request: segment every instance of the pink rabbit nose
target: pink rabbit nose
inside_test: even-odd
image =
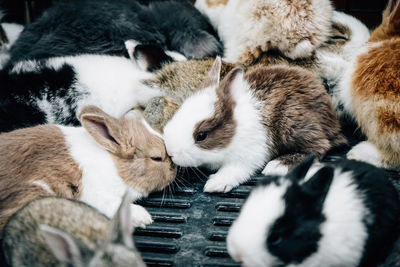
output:
[[[232,257],[236,262],[241,263],[242,261],[242,255],[239,253],[235,253]]]

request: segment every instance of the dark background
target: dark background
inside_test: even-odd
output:
[[[381,18],[381,14],[388,0],[333,0],[334,5],[338,10],[343,11],[356,17],[362,21],[371,29],[379,25]],[[40,15],[45,9],[51,6],[52,0],[0,0],[0,8],[6,12],[5,21],[21,23],[25,24],[30,22]],[[145,3],[152,0],[139,0]]]

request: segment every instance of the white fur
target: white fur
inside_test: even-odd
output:
[[[373,219],[364,203],[364,195],[357,190],[357,185],[351,177],[351,172],[344,172],[337,168],[334,172],[334,177],[324,203],[322,211],[327,220],[322,223],[320,229],[322,236],[318,243],[317,252],[312,254],[302,262],[298,264],[289,264],[288,266],[310,267],[329,266],[357,266],[361,258],[367,237],[367,230],[363,220],[369,220]],[[272,224],[284,213],[285,205],[282,197],[290,184],[289,180],[280,179],[280,187],[273,183],[267,186],[261,186],[253,190],[248,199],[243,206],[239,215],[229,231],[227,241],[228,251],[233,258],[242,262],[243,266],[274,266],[280,263],[279,259],[270,254],[266,246],[267,236]],[[315,168],[310,169],[307,177],[311,176],[310,172],[315,173],[324,164],[316,164]]]
[[[236,260],[241,262],[242,266],[255,267],[274,266],[271,264],[277,261],[275,257],[267,252],[266,245],[267,231],[278,218],[284,214],[285,204],[283,200],[283,196],[289,183],[287,182],[279,186],[272,184],[267,187],[259,187],[254,189],[242,208],[238,217],[229,230],[227,238],[227,248],[230,255]]]
[[[278,160],[273,160],[269,162],[268,162],[263,171],[262,170],[262,174],[267,175],[284,175],[288,173],[288,166],[284,165]]]
[[[221,149],[207,150],[199,148],[195,143],[193,135],[196,124],[212,116],[214,112],[214,104],[217,100],[215,89],[211,87],[202,90],[187,99],[164,128],[164,139],[168,154],[177,165],[189,167],[195,167],[204,166],[210,169],[219,169],[218,172],[210,176],[204,188],[205,192],[226,192],[248,179],[255,171],[264,166],[265,162],[269,160],[268,149],[268,135],[261,122],[262,120],[259,110],[260,104],[253,95],[249,85],[243,79],[241,74],[233,83],[232,91],[236,104],[234,111],[234,115],[237,125],[234,136],[230,144],[225,148]]]
[[[208,17],[213,27],[216,29],[218,28],[219,21],[221,18],[221,13],[225,6],[223,5],[222,4],[211,7],[209,7],[206,3],[207,0],[196,0],[195,4],[194,6],[203,14],[207,17]]]
[[[145,106],[150,99],[164,94],[157,88],[150,88],[141,83],[142,80],[152,78],[154,74],[140,70],[127,58],[115,56],[97,55],[79,55],[81,56],[61,57],[55,57],[46,60],[44,64],[57,70],[65,64],[71,65],[76,73],[76,77],[77,81],[73,84],[74,89],[85,94],[83,98],[77,99],[77,109],[85,105],[96,105],[110,115],[119,118],[132,108],[136,106]],[[54,110],[58,111],[61,106],[68,106],[63,99],[57,99],[53,102],[49,102],[45,94],[36,104],[45,110],[48,123],[56,123],[53,118]],[[16,73],[27,71],[39,71],[41,65],[39,61],[30,60],[17,63],[11,72]]]
[[[363,141],[358,144],[351,149],[346,155],[348,159],[351,159],[368,163],[374,165],[378,167],[383,167],[382,160],[382,158],[379,152],[373,144],[368,141]]]
[[[284,1],[274,0],[250,0],[246,1],[236,0],[230,0],[220,13],[220,19],[217,21],[218,25],[218,32],[224,44],[225,48],[224,60],[231,63],[237,63],[240,58],[249,49],[254,52],[259,46],[263,51],[274,49],[278,49],[287,56],[295,59],[310,56],[313,51],[326,40],[329,34],[332,11],[332,7],[329,0],[312,0],[310,8],[312,15],[306,15],[306,11],[300,10],[293,12],[292,4]],[[197,3],[200,10],[208,7]],[[301,3],[305,5],[305,1],[292,1]],[[259,13],[255,17],[254,13]],[[265,45],[270,41],[270,45]]]
[[[128,187],[120,176],[111,155],[102,147],[81,127],[72,127],[58,126],[63,133],[71,155],[82,171],[82,192],[80,200],[96,208],[110,218],[112,218],[117,210],[122,200],[124,193],[129,189],[137,199],[147,194],[144,192],[140,192]],[[132,213],[133,221],[140,226],[146,222],[151,221],[151,216],[143,210],[137,213]],[[132,204],[132,211],[139,211],[137,205]]]
[[[22,25],[14,23],[1,23],[1,26],[4,30],[9,42],[2,47],[0,47],[0,69],[3,69],[2,68],[9,59],[9,57],[10,59],[9,50],[14,43],[18,38],[24,27]],[[0,20],[1,18],[2,17],[0,13]]]
[[[56,194],[45,182],[41,181],[34,181],[31,183],[39,187],[40,187],[50,194],[51,195],[56,195]]]

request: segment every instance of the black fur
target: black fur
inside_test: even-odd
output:
[[[173,61],[172,57],[168,56],[165,52],[160,46],[154,45],[137,45],[133,54],[133,56],[137,62],[138,61],[145,60],[146,70],[152,72],[159,69],[165,64],[169,63]]]
[[[285,264],[293,264],[300,263],[318,249],[318,242],[321,237],[320,227],[321,223],[325,221],[325,217],[322,212],[323,204],[333,178],[333,168],[329,167],[324,167],[306,182],[302,185],[294,183],[290,186],[284,196],[285,206],[285,213],[274,224],[270,230],[267,239],[267,246],[270,252],[279,258]],[[301,167],[306,167],[309,163],[310,159]]]
[[[57,106],[56,104],[52,105],[53,114],[56,119],[55,123],[67,125],[79,125],[79,121],[77,120],[75,115],[76,103],[84,94],[74,90],[73,84],[76,80],[76,74],[73,68],[69,65],[65,64],[60,68],[56,70],[45,66],[39,63],[41,71],[39,72],[31,71],[33,72],[12,73],[7,69],[0,71],[0,82],[1,86],[0,93],[0,132],[5,132],[20,128],[46,123],[46,117],[42,110],[36,104],[38,99],[53,101],[56,97],[62,99],[69,111],[63,110],[64,107]]]
[[[87,53],[92,54],[127,55],[124,44],[126,40],[133,39],[142,44],[160,45],[163,49],[175,50],[190,58],[200,58],[222,54],[222,46],[207,19],[203,16],[190,4],[184,1],[176,1],[172,0],[159,2],[151,2],[147,7],[134,0],[71,0],[69,1],[57,1],[54,7],[45,12],[41,17],[31,24],[27,25],[11,49],[11,58],[8,64],[25,59],[34,59]]]

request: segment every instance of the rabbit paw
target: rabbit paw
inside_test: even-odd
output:
[[[208,193],[217,192],[222,192],[226,193],[232,190],[237,184],[233,184],[232,181],[232,179],[226,179],[225,177],[221,177],[214,174],[215,175],[211,175],[208,180],[204,187],[204,192],[210,192]],[[232,177],[227,177],[230,178]]]
[[[288,172],[288,166],[287,166],[283,164],[278,160],[273,160],[269,162],[268,163],[262,172],[263,175],[286,175]]]
[[[373,144],[367,141],[362,141],[364,142],[361,142],[355,146],[347,153],[346,157],[349,159],[365,162],[374,165],[378,167],[382,167],[382,159],[378,151]]]
[[[131,214],[134,227],[138,227],[145,228],[146,226],[147,225],[152,223],[153,222],[152,217],[148,211],[143,207],[139,205],[133,204],[131,206]]]

